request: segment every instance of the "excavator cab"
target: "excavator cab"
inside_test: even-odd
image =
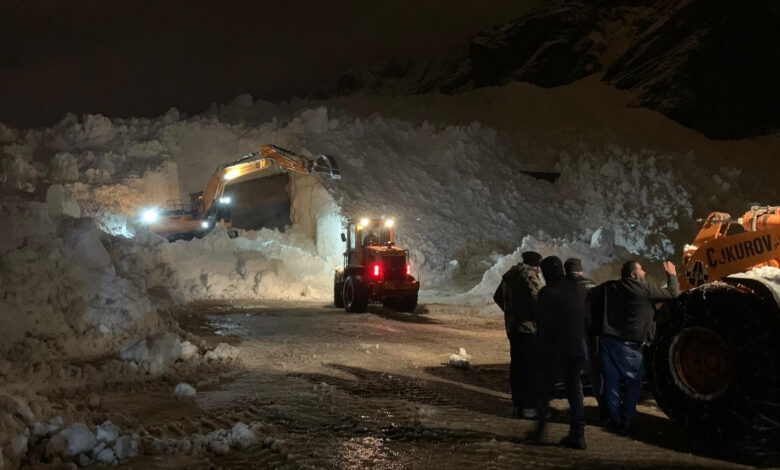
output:
[[[344,256],[344,266],[336,270],[334,277],[334,306],[344,308],[349,312],[365,312],[369,302],[381,302],[384,306],[391,307],[403,312],[413,312],[417,305],[419,282],[412,276],[408,250],[395,246],[395,225],[393,219],[364,219],[356,221],[350,219],[345,226],[342,238],[346,245]]]

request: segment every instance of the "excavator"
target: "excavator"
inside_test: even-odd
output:
[[[258,152],[253,152],[235,161],[221,165],[214,172],[207,184],[205,190],[190,195],[191,200],[189,205],[185,205],[181,200],[168,200],[168,209],[147,208],[141,212],[141,220],[153,231],[167,238],[171,241],[201,237],[210,231],[218,224],[231,228],[231,206],[234,202],[230,196],[225,194],[226,187],[241,182],[283,173],[291,171],[306,174],[319,173],[328,175],[334,179],[340,179],[341,175],[335,160],[328,155],[320,155],[312,159],[274,145],[263,145]]]
[[[780,269],[780,215],[780,206],[755,206],[736,219],[724,212],[713,212],[706,218],[692,244],[685,246],[679,278],[682,293],[679,298],[663,305],[653,341],[649,347],[646,366],[656,401],[669,417],[697,436],[724,445],[780,447]]]

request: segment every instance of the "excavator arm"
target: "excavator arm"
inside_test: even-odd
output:
[[[334,159],[326,155],[320,155],[312,159],[274,145],[263,145],[258,152],[253,152],[236,161],[219,166],[208,182],[203,194],[203,214],[207,217],[214,212],[214,202],[219,200],[228,185],[265,176],[269,173],[282,173],[290,171],[307,174],[316,173],[326,174],[335,179],[341,179],[340,171]]]

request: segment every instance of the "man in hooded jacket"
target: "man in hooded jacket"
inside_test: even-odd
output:
[[[585,419],[581,375],[586,363],[585,342],[586,332],[589,328],[590,318],[586,304],[587,290],[580,282],[565,277],[561,260],[557,257],[551,256],[541,261],[541,268],[546,284],[539,294],[539,313],[537,319],[537,332],[538,352],[541,363],[538,386],[538,423],[536,429],[528,436],[531,440],[539,442],[544,441],[549,402],[557,379],[563,376],[566,394],[570,408],[570,426],[568,435],[559,442],[563,446],[578,449],[585,449]]]
[[[510,382],[513,405],[512,418],[532,418],[536,416],[535,375],[535,357],[536,319],[538,304],[538,293],[541,288],[540,270],[539,265],[542,257],[539,253],[528,251],[522,254],[523,262],[514,266],[502,276],[502,281],[494,295],[494,300],[504,312],[505,328],[510,344]]]

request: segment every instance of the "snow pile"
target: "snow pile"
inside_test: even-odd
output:
[[[81,466],[85,466],[95,463],[105,465],[114,465],[125,462],[138,456],[140,452],[140,439],[136,433],[122,435],[120,429],[110,421],[106,421],[93,432],[85,423],[75,423],[66,427],[62,428],[64,422],[61,417],[55,417],[48,423],[35,423],[30,441],[31,446],[42,446],[45,450],[46,459],[58,458],[67,462],[73,462]]]
[[[144,436],[143,441],[144,454],[151,455],[174,454],[201,455],[209,452],[221,455],[227,454],[231,448],[245,448],[257,442],[258,440],[257,434],[267,431],[267,425],[262,422],[252,422],[248,424],[238,422],[230,429],[219,429],[206,434],[195,434],[183,439],[161,439],[151,436]],[[279,451],[279,445],[285,441],[278,441],[268,436],[264,441],[263,446],[270,447],[275,451]]]
[[[0,238],[0,289],[5,293],[0,299],[0,329],[3,333],[0,343],[0,350],[30,334],[47,337],[70,336],[96,330],[101,333],[118,333],[134,328],[153,328],[157,321],[156,308],[146,295],[144,286],[118,274],[104,240],[109,238],[90,218],[78,219],[58,215],[45,203],[5,200],[0,203],[0,217],[7,222]]]
[[[779,305],[780,305],[780,269],[770,266],[765,266],[758,268],[754,268],[746,273],[743,273],[729,276],[730,278],[758,280],[767,287]]]
[[[386,216],[398,219],[398,245],[410,248],[414,273],[428,286],[446,286],[454,276],[480,276],[496,257],[513,251],[525,236],[585,243],[601,225],[615,233],[616,242],[632,253],[660,259],[674,251],[670,233],[677,229],[677,219],[690,216],[690,198],[671,173],[674,157],[645,150],[632,152],[615,146],[560,159],[561,181],[554,185],[520,173],[534,155],[516,155],[496,131],[476,123],[443,127],[374,117],[366,119],[326,107],[293,110],[291,106],[274,107],[246,96],[206,114],[183,120],[175,109],[158,119],[110,119],[100,116],[85,116],[81,123],[70,115],[53,129],[29,133],[13,144],[2,146],[7,160],[30,162],[33,152],[55,152],[50,162],[40,164],[35,178],[22,179],[22,174],[6,175],[26,188],[45,178],[62,184],[64,193],[78,202],[84,214],[96,216],[104,230],[131,236],[134,230],[125,223],[142,207],[202,189],[216,166],[271,142],[307,154],[327,153],[336,157],[344,178],[338,182],[306,175],[290,179],[292,229],[282,234],[265,229],[232,242],[215,237],[174,244],[171,249],[160,246],[137,264],[153,272],[162,263],[169,272],[151,282],[170,287],[171,295],[180,301],[220,298],[324,299],[330,297],[332,271],[340,262],[342,248],[339,235],[343,217]]]

